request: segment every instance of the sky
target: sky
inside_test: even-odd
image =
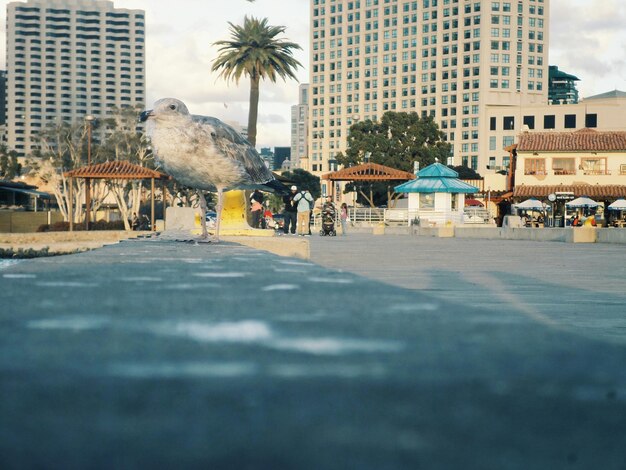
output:
[[[210,70],[212,61],[219,55],[215,41],[229,38],[229,23],[241,24],[245,15],[268,19],[270,25],[286,26],[286,31],[282,38],[300,44],[302,49],[293,55],[304,65],[297,72],[299,83],[307,83],[309,79],[309,0],[140,0],[113,0],[116,8],[142,9],[146,11],[147,95],[148,106],[158,99],[165,97],[175,97],[185,102],[192,113],[212,116],[246,125],[248,111],[249,81],[243,78],[239,84],[227,83]],[[589,96],[618,89],[626,92],[626,3],[621,0],[550,0],[550,34],[549,63],[579,78],[578,88],[582,97]],[[279,78],[276,84],[261,82],[260,94],[257,147],[290,146],[290,109],[298,100],[298,82],[291,80],[285,82]],[[0,30],[4,36],[7,0],[0,0]],[[0,40],[0,64],[5,64],[5,40]]]

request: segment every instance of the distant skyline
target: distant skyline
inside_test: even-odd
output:
[[[244,78],[238,86],[233,83],[227,84],[209,69],[218,52],[213,42],[229,38],[228,21],[240,25],[245,14],[257,17],[267,17],[271,25],[281,25],[287,27],[284,37],[301,45],[303,51],[296,51],[295,56],[304,66],[296,72],[301,83],[307,83],[309,78],[309,0],[255,0],[230,0],[226,2],[211,0],[113,0],[116,8],[142,9],[146,11],[147,82],[147,107],[161,97],[175,97],[185,101],[192,113],[215,116],[225,121],[235,121],[243,125],[247,124],[249,82]],[[578,89],[582,98],[617,89],[626,90],[626,5],[621,0],[551,0],[549,64],[580,78]],[[298,82],[292,81],[284,82],[280,79],[275,85],[268,82],[261,82],[257,147],[290,146],[290,108],[298,101]],[[0,0],[0,29],[5,34],[7,0]],[[6,68],[6,40],[0,42],[0,68]]]

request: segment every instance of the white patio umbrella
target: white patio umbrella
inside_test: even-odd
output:
[[[521,203],[515,205],[516,209],[529,210],[544,211],[547,205],[536,199],[532,198],[524,201]]]
[[[598,207],[600,204],[587,197],[580,197],[566,203],[567,208],[583,208]]]
[[[608,206],[608,209],[611,210],[622,211],[626,211],[626,199],[621,198],[617,200]]]

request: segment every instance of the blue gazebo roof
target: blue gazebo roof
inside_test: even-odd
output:
[[[475,193],[479,192],[479,188],[468,184],[460,180],[457,172],[439,163],[434,163],[419,171],[418,178],[397,186],[393,189],[399,193]]]
[[[458,178],[459,174],[455,171],[448,167],[440,163],[436,162],[426,167],[421,170],[417,173],[418,178],[428,178],[437,177],[454,178]]]

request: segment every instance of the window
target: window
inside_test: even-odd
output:
[[[564,117],[564,127],[569,129],[576,128],[576,115],[572,114],[566,114]]]
[[[535,129],[535,117],[533,116],[524,116],[523,119],[523,125],[524,125],[528,126],[529,130],[531,130]]]
[[[451,209],[452,211],[456,211],[458,208],[458,196],[460,196],[456,193],[452,193],[451,196]]]
[[[581,158],[581,167],[584,175],[607,175],[611,173],[607,169],[607,164],[606,166],[607,159],[600,157],[591,157],[587,158]]]
[[[490,136],[489,139],[489,150],[496,150],[497,145],[497,141],[496,136]]]
[[[553,115],[544,115],[544,129],[555,129],[555,116]]]
[[[585,127],[590,128],[596,128],[597,126],[597,114],[586,114],[585,117]]]
[[[490,120],[490,130],[495,131],[496,129],[496,117],[491,117]]]
[[[505,116],[503,119],[503,129],[506,130],[513,130],[514,128],[514,120],[515,122],[514,116]]]
[[[552,161],[552,168],[555,175],[575,175],[576,173],[575,162],[575,158],[554,158]]]
[[[420,193],[419,196],[419,206],[420,210],[434,210],[435,206],[435,194],[433,193]]]
[[[477,170],[478,168],[478,156],[476,155],[472,155],[471,158],[471,167],[473,170]]]
[[[525,160],[524,175],[546,175],[545,164],[545,158],[531,158]]]

